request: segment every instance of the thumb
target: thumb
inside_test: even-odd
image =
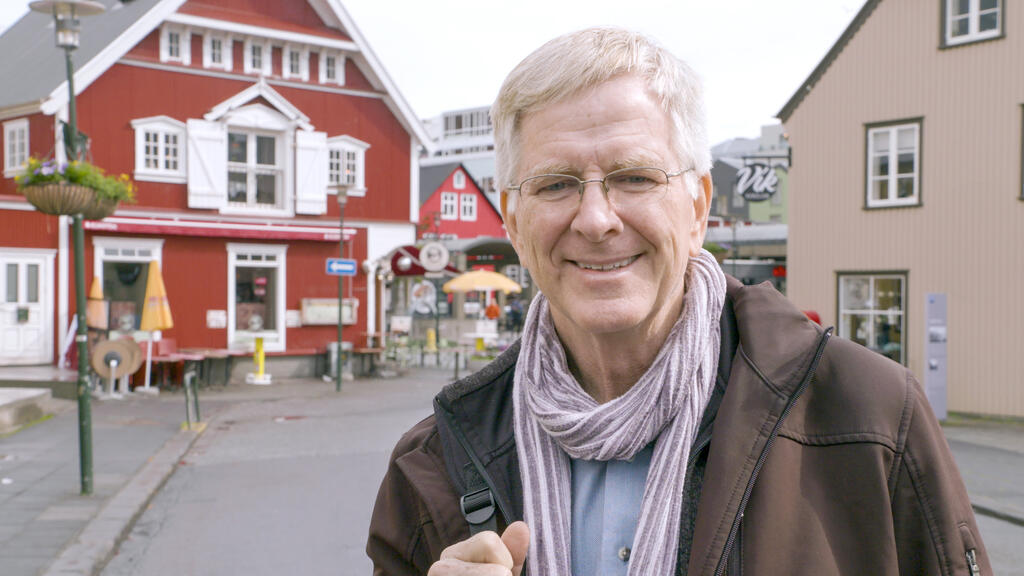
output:
[[[513,576],[519,576],[522,571],[526,556],[530,538],[529,528],[523,521],[517,521],[508,526],[501,536],[502,541],[511,554],[514,566],[512,572]]]

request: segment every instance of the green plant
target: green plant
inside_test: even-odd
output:
[[[109,176],[100,168],[85,161],[73,161],[69,163],[58,163],[52,159],[44,161],[34,157],[30,157],[23,173],[15,178],[19,190],[32,186],[65,182],[93,189],[98,200],[133,201],[136,187],[127,174],[116,176]]]

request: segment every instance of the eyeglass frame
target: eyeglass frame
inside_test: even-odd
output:
[[[557,173],[547,173],[539,174],[525,178],[516,186],[507,186],[506,191],[515,191],[522,199],[521,189],[524,183],[531,180],[547,176],[564,177],[572,178],[578,180],[578,187],[577,194],[581,199],[587,183],[600,183],[603,194],[607,199],[610,189],[606,181],[608,177],[618,173],[633,170],[649,169],[661,171],[665,176],[665,183],[655,185],[658,186],[667,186],[672,177],[680,176],[688,172],[695,170],[695,166],[670,173],[664,169],[652,166],[631,166],[617,169],[605,174],[603,178],[595,178],[583,180],[571,174]]]

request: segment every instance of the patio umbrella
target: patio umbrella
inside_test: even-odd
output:
[[[139,330],[151,332],[147,344],[146,372],[144,390],[149,391],[150,387],[152,348],[152,332],[173,328],[173,320],[158,261],[153,260],[149,266],[143,310]]]
[[[500,290],[507,294],[511,292],[518,293],[523,289],[515,282],[502,274],[485,270],[474,270],[465,273],[451,280],[443,285],[443,292],[464,292]]]

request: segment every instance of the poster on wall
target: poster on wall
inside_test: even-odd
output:
[[[334,298],[302,298],[300,308],[302,325],[338,325],[338,300]],[[352,325],[356,323],[356,315],[358,307],[358,299],[344,299],[344,307],[342,318],[344,325]]]

